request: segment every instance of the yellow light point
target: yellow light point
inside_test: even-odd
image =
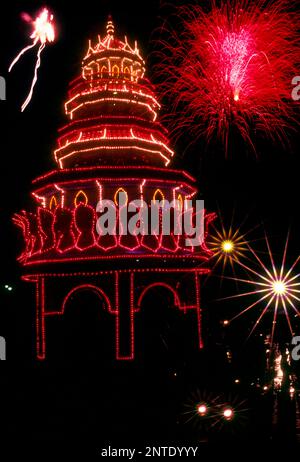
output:
[[[223,241],[221,245],[223,252],[228,253],[232,253],[234,250],[234,245],[233,241],[229,240],[224,240],[226,241]]]
[[[210,249],[213,253],[216,260],[214,265],[216,266],[220,263],[222,263],[224,271],[227,264],[229,263],[232,268],[233,272],[235,272],[234,265],[239,262],[248,250],[248,243],[246,239],[246,235],[240,232],[240,227],[233,228],[231,225],[227,230],[221,222],[221,228],[214,227],[215,232],[210,235],[210,241],[208,241],[208,245]]]
[[[284,295],[286,293],[287,289],[286,285],[283,281],[279,280],[274,282],[273,282],[272,286],[273,290],[276,295]]]

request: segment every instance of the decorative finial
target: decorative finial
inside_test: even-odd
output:
[[[107,27],[106,25],[107,34],[113,36],[114,34],[114,25],[112,20],[112,16],[110,14],[108,17]]]

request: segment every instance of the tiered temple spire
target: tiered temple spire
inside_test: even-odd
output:
[[[113,23],[109,18],[107,25],[107,36],[93,47],[90,42],[88,53],[83,60],[80,76],[71,82],[65,107],[68,123],[59,130],[58,146],[55,152],[56,169],[34,180],[33,188],[34,207],[29,211],[23,211],[15,216],[15,223],[22,229],[25,246],[19,259],[24,267],[24,278],[36,285],[37,356],[43,360],[46,352],[45,321],[48,315],[63,315],[66,304],[80,290],[94,290],[104,301],[110,314],[116,318],[116,357],[120,359],[134,359],[134,319],[148,290],[159,285],[169,289],[174,296],[174,304],[186,313],[194,313],[199,345],[202,346],[199,275],[209,271],[205,263],[211,255],[204,243],[197,248],[187,246],[184,235],[176,235],[172,229],[170,235],[163,235],[161,227],[155,234],[143,235],[122,234],[118,225],[113,235],[98,231],[96,224],[99,217],[97,206],[99,201],[108,199],[118,206],[119,193],[124,193],[128,203],[138,200],[151,204],[151,200],[168,201],[178,200],[181,216],[187,213],[182,201],[194,197],[197,192],[195,181],[188,173],[168,167],[173,155],[166,131],[158,121],[159,104],[151,84],[145,76],[145,65],[137,46],[131,47],[126,39],[116,38]],[[207,215],[206,226],[213,219],[213,215]]]

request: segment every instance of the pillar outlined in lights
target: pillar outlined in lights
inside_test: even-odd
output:
[[[14,221],[22,230],[25,246],[19,260],[24,269],[23,279],[35,285],[36,297],[36,333],[37,357],[42,360],[46,358],[47,340],[46,333],[48,318],[63,316],[66,307],[80,291],[90,291],[96,294],[108,315],[114,320],[115,330],[115,357],[120,360],[133,360],[135,356],[135,325],[143,306],[144,297],[158,286],[170,292],[176,309],[194,320],[195,335],[198,339],[198,347],[203,347],[200,296],[200,276],[210,272],[208,261],[213,253],[204,244],[198,247],[186,247],[185,236],[148,235],[144,236],[120,235],[98,235],[96,230],[97,204],[100,198],[114,200],[119,191],[126,193],[128,201],[140,199],[149,204],[158,195],[169,201],[194,197],[197,192],[194,178],[184,171],[168,167],[174,154],[170,147],[166,129],[158,121],[159,105],[151,84],[145,76],[145,64],[136,43],[131,47],[126,37],[123,41],[116,37],[114,23],[109,18],[105,37],[89,42],[87,52],[83,60],[81,75],[71,82],[65,107],[69,122],[59,130],[58,146],[53,155],[58,167],[34,180],[32,196],[36,206],[30,211],[23,211],[15,215]],[[216,216],[212,213],[205,216],[205,235],[207,236],[209,224]]]

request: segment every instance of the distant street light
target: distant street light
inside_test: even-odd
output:
[[[207,414],[207,406],[204,404],[202,404],[198,406],[197,409],[198,412],[200,416],[203,416]]]

